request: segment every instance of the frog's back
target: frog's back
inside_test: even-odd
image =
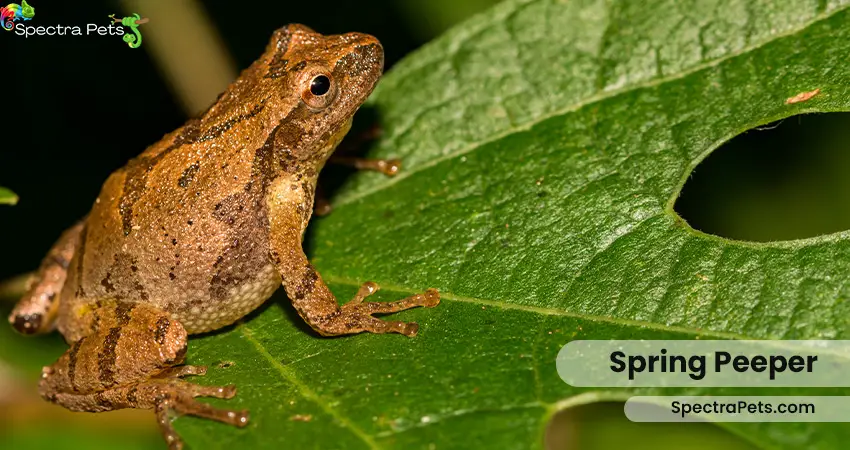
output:
[[[263,134],[244,129],[237,131],[233,120],[229,126],[220,126],[223,119],[207,121],[195,119],[168,135],[108,178],[87,219],[79,247],[69,268],[69,277],[61,295],[59,329],[67,336],[77,333],[74,312],[80,305],[106,299],[151,303],[178,319],[190,333],[209,331],[231,323],[257,307],[279,287],[281,280],[269,259],[264,182],[257,177],[257,166],[263,164],[263,143],[249,137]]]

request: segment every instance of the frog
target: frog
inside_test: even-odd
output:
[[[418,307],[435,307],[441,302],[439,290],[432,288],[396,301],[380,302],[365,301],[380,288],[376,282],[365,281],[351,300],[341,305],[303,251],[304,234],[314,210],[318,175],[352,125],[353,116],[373,90],[384,70],[383,46],[374,36],[361,33],[323,35],[304,25],[290,24],[274,32],[261,57],[241,73],[208,109],[152,145],[108,177],[88,214],[59,237],[33,276],[27,290],[8,318],[18,332],[30,335],[59,330],[70,347],[54,364],[44,367],[37,389],[43,398],[73,411],[101,412],[125,408],[151,409],[169,449],[181,449],[185,444],[173,427],[173,418],[188,414],[244,428],[249,422],[249,411],[214,407],[197,397],[232,399],[236,393],[235,385],[211,386],[193,383],[187,378],[206,374],[207,367],[186,364],[189,336],[219,330],[237,322],[264,303],[281,285],[298,315],[321,337],[363,333],[417,335],[418,324],[375,317]],[[399,166],[396,160],[345,159],[358,167],[394,174]]]

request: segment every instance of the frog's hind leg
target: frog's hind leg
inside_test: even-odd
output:
[[[54,328],[59,296],[66,279],[68,267],[80,241],[84,224],[83,220],[63,233],[44,258],[38,270],[30,280],[26,293],[18,302],[9,317],[10,324],[19,332],[23,334],[38,334],[48,332]]]
[[[87,311],[82,313],[80,320],[90,326],[92,330],[89,334],[74,342],[71,347],[57,362],[43,370],[39,391],[44,398],[74,411],[96,412],[128,408],[150,409],[155,411],[160,428],[171,449],[182,449],[182,441],[171,426],[171,420],[177,415],[194,415],[242,427],[248,423],[248,411],[218,409],[196,400],[196,397],[232,398],[236,393],[235,386],[200,386],[182,378],[188,376],[205,375],[206,367],[182,365],[186,355],[188,340],[184,327],[165,313],[148,304],[116,301],[102,301],[89,306]]]

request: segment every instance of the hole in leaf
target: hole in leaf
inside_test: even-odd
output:
[[[707,233],[733,239],[764,242],[807,238],[850,229],[850,210],[844,202],[850,195],[850,113],[798,115],[747,131],[724,144],[698,165],[685,184],[673,209],[694,228]]]
[[[753,445],[714,424],[706,422],[674,423],[638,423],[629,421],[624,415],[622,402],[598,402],[569,408],[559,412],[553,416],[547,428],[545,440],[546,450],[603,450],[619,448],[634,450],[669,450],[687,448],[692,450],[715,449],[721,448],[725,450],[755,450]]]

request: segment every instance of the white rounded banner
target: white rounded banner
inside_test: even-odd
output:
[[[850,422],[850,397],[838,396],[635,396],[627,400],[624,406],[624,413],[629,420],[635,422],[695,422],[700,421],[723,422]]]
[[[556,365],[559,376],[568,384],[579,387],[850,387],[850,340],[765,340],[761,341],[707,340],[578,340],[567,343],[558,353]]]

